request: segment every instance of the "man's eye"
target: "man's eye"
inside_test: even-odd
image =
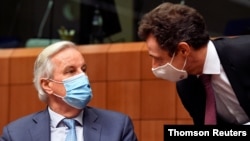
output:
[[[86,72],[86,68],[85,67],[81,69],[83,70],[81,71]]]
[[[76,71],[74,70],[67,70],[66,73],[74,73]]]

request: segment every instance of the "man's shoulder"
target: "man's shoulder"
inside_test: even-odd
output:
[[[24,126],[24,127],[33,122],[35,117],[38,115],[40,115],[40,114],[45,112],[43,111],[38,111],[40,112],[35,112],[24,116],[11,121],[7,126],[9,127],[13,127],[13,128],[17,127],[21,127]]]
[[[119,111],[116,111],[108,109],[99,108],[95,107],[88,106],[87,105],[86,110],[89,111],[96,113],[98,115],[112,117],[128,117],[128,115]]]

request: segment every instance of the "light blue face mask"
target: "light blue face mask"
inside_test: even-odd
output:
[[[87,75],[83,73],[80,73],[80,74],[73,76],[69,78],[65,79],[61,82],[56,81],[51,79],[50,80],[57,83],[63,83],[66,90],[66,95],[63,97],[60,96],[56,94],[53,94],[61,98],[69,105],[75,108],[79,109],[83,109],[89,102],[92,98],[93,97],[92,92]]]

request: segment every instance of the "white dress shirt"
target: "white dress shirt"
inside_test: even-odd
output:
[[[65,141],[68,129],[67,131],[67,129],[68,127],[64,124],[61,122],[65,117],[57,113],[56,113],[49,108],[48,109],[50,117],[51,122],[50,120],[51,137],[51,141]],[[83,134],[83,123],[82,119],[83,115],[83,110],[78,116],[74,118],[78,123],[75,125],[77,125],[76,127],[77,141],[84,141]]]
[[[242,108],[239,104],[238,100],[225,73],[223,68],[221,64],[216,50],[214,44],[210,40],[208,44],[206,59],[205,60],[203,71],[203,74],[211,74],[212,76],[212,84],[215,96],[217,113],[228,122],[238,124],[243,124],[250,121],[248,117]]]

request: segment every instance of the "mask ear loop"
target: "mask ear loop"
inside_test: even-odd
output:
[[[53,95],[59,98],[63,99],[64,97],[59,95],[55,93],[53,93]]]
[[[186,65],[187,59],[187,56],[184,62],[184,64],[182,69],[183,71]]]
[[[174,52],[170,62],[171,65],[173,60],[174,59],[175,53],[176,52]]]
[[[41,79],[45,79],[56,83],[63,84],[63,82],[58,81],[48,78],[43,78]],[[59,95],[55,93],[52,94],[55,96],[63,99],[64,97]]]
[[[49,80],[56,83],[63,84],[63,82],[51,79],[47,79]]]
[[[184,64],[182,69],[183,71],[186,65],[187,59],[187,56],[184,62]],[[175,52],[174,52],[170,62],[171,65],[172,63],[172,62],[175,56]]]

